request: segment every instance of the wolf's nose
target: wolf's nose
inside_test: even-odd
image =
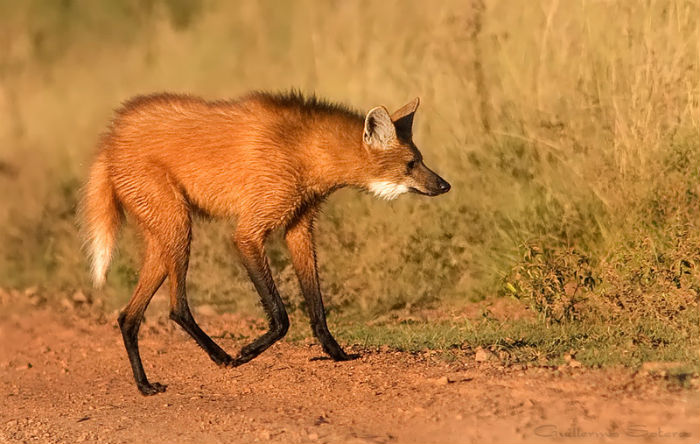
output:
[[[450,184],[444,180],[442,179],[440,179],[438,185],[438,187],[441,193],[445,193],[449,191],[451,188]]]

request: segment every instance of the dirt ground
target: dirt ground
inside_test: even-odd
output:
[[[150,317],[141,330],[141,352],[149,379],[169,385],[165,394],[143,398],[136,389],[114,317],[59,306],[19,307],[4,302],[0,307],[0,442],[340,442],[373,443],[398,442],[698,442],[700,438],[700,398],[696,388],[680,389],[653,375],[624,369],[601,370],[504,367],[490,361],[476,362],[473,355],[448,363],[433,352],[411,353],[353,348],[363,356],[355,361],[339,363],[324,359],[319,345],[281,342],[250,363],[235,369],[219,369],[190,339],[163,316]],[[237,315],[198,314],[201,326],[232,354],[263,327],[262,321]]]

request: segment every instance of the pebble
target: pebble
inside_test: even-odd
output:
[[[490,356],[488,352],[483,349],[479,347],[476,351],[475,356],[475,361],[478,362],[484,362],[489,360]]]

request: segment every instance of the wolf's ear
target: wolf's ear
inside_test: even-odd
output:
[[[396,131],[403,136],[410,139],[412,135],[412,130],[414,114],[418,107],[421,100],[417,97],[396,111],[391,115],[391,119],[396,127]]]
[[[365,121],[363,139],[366,144],[378,148],[387,148],[392,141],[396,138],[396,130],[387,110],[382,106],[374,108],[368,112]]]

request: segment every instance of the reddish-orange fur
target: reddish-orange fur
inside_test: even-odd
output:
[[[317,206],[331,191],[347,185],[366,189],[375,181],[385,186],[434,195],[446,191],[450,187],[422,164],[422,159],[411,140],[410,128],[418,99],[389,117],[384,108],[378,109],[376,120],[342,107],[292,93],[284,95],[253,93],[239,100],[210,102],[191,96],[164,94],[136,97],[120,108],[102,142],[88,181],[83,209],[96,282],[101,283],[107,268],[122,209],[131,214],[142,230],[146,243],[145,259],[135,293],[119,319],[137,382],[144,395],[159,392],[164,387],[149,384],[141,367],[136,338],[139,324],[147,304],[166,276],[170,277],[171,317],[186,329],[218,364],[234,365],[249,360],[286,331],[287,317],[275,288],[264,252],[264,242],[269,232],[281,226],[287,230],[286,240],[308,304],[314,330],[327,352],[337,359],[347,358],[327,331],[318,284],[312,232]],[[270,337],[262,338],[245,348],[236,363],[196,326],[187,306],[185,288],[193,212],[236,220],[234,241],[271,320]],[[412,159],[419,164],[411,174],[406,165]]]

